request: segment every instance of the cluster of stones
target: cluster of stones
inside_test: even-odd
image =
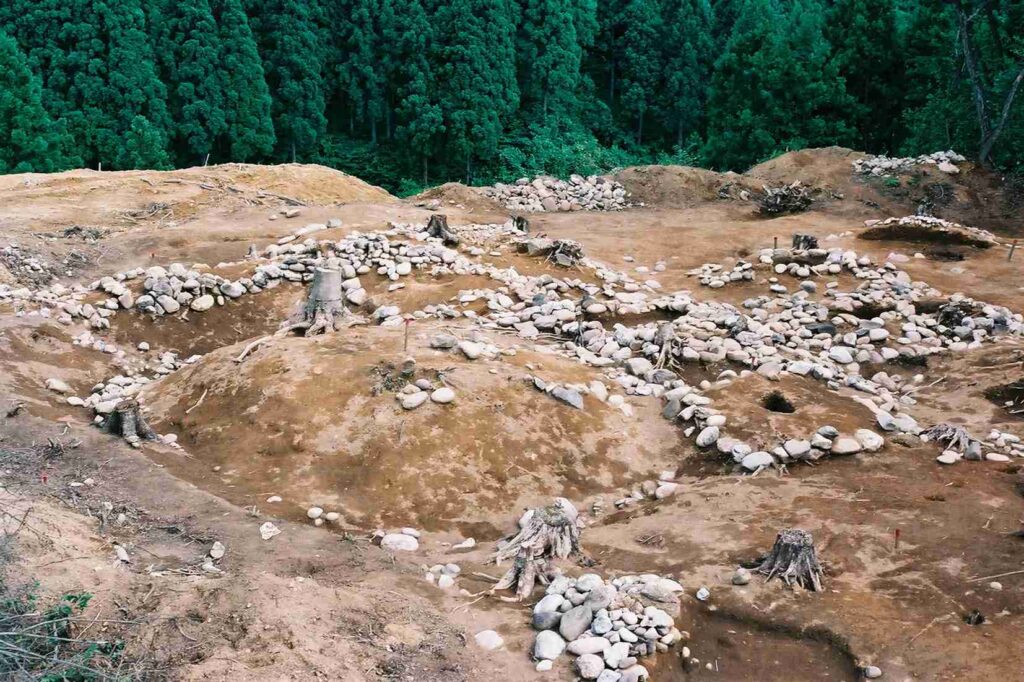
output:
[[[437,564],[425,569],[425,580],[443,590],[448,590],[456,587],[456,579],[461,573],[461,567],[457,564],[451,562],[446,564]]]
[[[553,662],[565,652],[577,657],[573,665],[581,679],[605,682],[641,682],[648,679],[650,673],[638,660],[662,652],[690,637],[676,627],[672,613],[678,613],[680,592],[684,589],[677,581],[655,575],[625,576],[606,581],[596,574],[586,574],[574,579],[560,574],[547,587],[545,596],[533,607],[532,625],[538,631],[533,649],[538,671],[550,670]],[[684,649],[683,655],[689,659],[689,651]]]
[[[965,453],[950,449],[944,450],[935,460],[941,464],[949,465],[957,463],[965,459],[974,459],[1000,463],[1009,461],[1013,457],[1024,458],[1024,444],[1019,436],[993,428],[988,435],[987,439],[979,442],[987,451],[974,456],[970,453]],[[927,440],[926,436],[921,440]]]
[[[959,169],[955,164],[965,162],[966,158],[950,150],[914,157],[902,157],[874,156],[856,160],[852,162],[855,173],[859,174],[877,176],[886,176],[911,172],[917,166],[929,164],[938,166],[938,170],[951,174],[959,174]]]
[[[373,543],[378,545],[383,549],[393,552],[400,551],[416,551],[419,547],[419,540],[421,533],[417,530],[413,528],[403,528],[394,532],[386,532],[382,530],[376,531],[371,538]]]
[[[178,262],[166,269],[157,265],[147,269],[140,268],[104,277],[87,286],[75,285],[71,288],[58,283],[39,290],[18,290],[11,298],[43,304],[36,314],[55,319],[62,324],[70,325],[77,319],[87,321],[94,330],[109,329],[109,318],[120,310],[134,309],[158,315],[176,313],[184,307],[203,312],[216,304],[223,305],[226,298],[237,298],[246,293],[255,293],[261,290],[251,279],[244,279],[234,282],[213,274],[189,269]],[[136,298],[128,283],[142,278],[144,293]]]
[[[147,269],[142,273],[133,270],[132,276],[144,275],[143,293],[134,300],[131,292],[122,282],[110,277],[101,279],[98,287],[111,296],[124,308],[136,307],[139,311],[157,315],[174,314],[185,308],[202,313],[218,305],[224,305],[227,299],[236,299],[248,293],[259,293],[263,289],[249,277],[233,281],[214,274],[190,269],[179,263],[175,263],[166,269],[158,265]]]
[[[428,379],[422,378],[407,385],[401,389],[396,396],[404,410],[414,410],[429,401],[438,404],[445,404],[452,403],[456,397],[454,390],[447,386],[435,387]]]
[[[276,220],[279,218],[291,219],[297,217],[301,214],[301,209],[297,207],[290,207],[285,209],[271,213],[268,217],[269,220]]]
[[[597,176],[584,177],[574,174],[566,181],[543,175],[534,179],[522,178],[511,184],[498,183],[492,187],[482,188],[482,192],[487,196],[498,201],[511,210],[534,212],[576,211],[583,210],[620,210],[631,206],[625,188],[619,183],[608,178]]]
[[[94,410],[96,423],[102,422],[104,416],[113,412],[117,404],[124,399],[135,397],[145,386],[175,371],[183,366],[193,364],[199,360],[201,356],[195,355],[182,360],[173,352],[163,352],[155,359],[134,370],[129,369],[93,386],[89,395],[83,398],[71,395],[66,398],[67,404],[78,407],[85,407]],[[75,344],[87,347],[91,345],[90,340],[95,338],[87,331],[74,338]]]
[[[882,430],[913,436],[921,430],[902,410],[916,403],[912,395],[922,378],[919,374],[912,383],[881,371],[866,375],[863,366],[975,347],[998,333],[1021,334],[1023,317],[1000,307],[986,305],[958,295],[950,296],[947,303],[970,311],[952,325],[938,313],[918,312],[914,304],[940,296],[938,291],[912,279],[892,262],[875,267],[869,258],[848,250],[818,249],[762,249],[757,260],[777,274],[788,274],[804,280],[793,295],[773,277],[768,280],[773,295],[748,299],[740,309],[726,303],[696,301],[685,291],[649,300],[645,289],[625,276],[588,262],[605,282],[604,287],[550,278],[504,277],[508,293],[494,295],[490,313],[479,321],[486,326],[513,327],[525,338],[534,338],[536,329],[567,338],[561,349],[591,366],[622,366],[626,371],[613,377],[629,394],[663,396],[674,390],[666,400],[666,416],[694,422],[687,430],[704,447],[718,446],[725,417],[712,411],[710,398],[681,381],[673,370],[663,369],[665,361],[711,363],[730,362],[742,365],[740,377],[753,370],[772,380],[784,375],[811,376],[835,390],[846,387],[863,393]],[[755,470],[773,461],[811,460],[827,452],[838,454],[877,450],[885,441],[867,428],[847,437],[826,426],[805,438],[794,438],[774,446],[757,449],[727,439],[721,444],[745,469]],[[600,321],[586,318],[609,310],[642,313],[659,310],[677,315],[674,321],[630,327],[616,323],[609,332]],[[833,276],[846,271],[863,282],[855,291],[840,291],[838,282],[828,282],[821,303],[810,299],[818,284],[806,278]],[[734,370],[724,370],[716,384],[702,381],[702,389],[719,388],[738,376]],[[876,318],[862,319],[854,314],[867,305],[883,310]],[[585,293],[581,300],[564,297],[577,289]]]
[[[675,494],[680,489],[673,471],[664,471],[659,474],[657,480],[651,479],[644,481],[633,488],[627,496],[617,499],[613,504],[618,510],[642,501],[664,499]]]
[[[964,225],[933,216],[915,215],[900,217],[893,217],[883,220],[874,219],[865,221],[865,226],[871,228],[883,228],[895,226],[902,227],[913,227],[922,228],[935,232],[939,235],[961,233],[981,241],[989,242],[993,244],[998,243],[995,235],[989,231],[976,227]]]
[[[336,511],[325,511],[321,506],[313,506],[308,508],[306,513],[307,517],[313,522],[314,526],[320,527],[327,523],[339,523],[342,519],[342,515]],[[280,501],[280,497],[273,496],[267,501]]]
[[[699,268],[689,271],[687,275],[698,277],[701,284],[711,288],[721,288],[730,283],[752,281],[755,275],[753,264],[746,261],[740,260],[735,264],[731,270],[727,270],[721,264],[713,263],[704,264]]]
[[[8,272],[16,281],[31,283],[37,285],[49,283],[55,276],[49,264],[37,257],[25,251],[19,245],[11,243],[0,250],[0,266]],[[18,287],[5,283],[0,283],[0,300],[18,298],[27,296],[30,289],[23,287]]]

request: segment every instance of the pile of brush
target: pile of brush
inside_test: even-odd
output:
[[[764,194],[757,201],[759,215],[772,216],[805,211],[813,202],[811,188],[803,185],[800,181],[796,181],[791,184],[778,187],[763,186]]]

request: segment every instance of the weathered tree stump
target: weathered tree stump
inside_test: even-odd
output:
[[[819,248],[819,243],[817,238],[811,235],[810,235],[796,233],[792,235],[792,243],[791,245],[794,250],[807,250]]]
[[[811,189],[802,185],[798,180],[790,185],[774,188],[767,186],[763,186],[764,194],[758,201],[758,210],[761,215],[777,215],[787,213],[796,213],[806,210],[812,202]]]
[[[771,552],[755,570],[766,577],[766,583],[775,577],[779,577],[790,586],[797,584],[806,589],[813,591],[822,591],[822,569],[816,556],[812,536],[809,532],[798,529],[787,529],[779,532]]]
[[[947,423],[938,423],[920,434],[928,440],[946,444],[947,449],[954,450],[961,453],[967,460],[982,460],[982,445],[981,441],[973,437],[964,427]]]
[[[458,245],[460,241],[458,235],[448,226],[447,217],[443,214],[432,214],[429,220],[427,227],[428,236],[441,239],[444,245],[449,246],[454,246]]]
[[[139,402],[134,399],[128,398],[119,402],[108,416],[103,424],[103,428],[108,432],[121,436],[133,447],[139,447],[141,440],[157,440],[158,436],[147,423],[141,412]]]
[[[344,304],[341,284],[342,280],[342,273],[339,269],[317,268],[303,312],[302,319],[299,328],[305,325],[304,336],[310,336],[339,330],[341,319],[348,315],[348,311]]]
[[[584,254],[582,245],[577,241],[565,239],[558,239],[553,242],[553,247],[551,252],[548,256],[549,260],[562,267],[571,267],[576,265],[583,260]]]
[[[553,504],[533,510],[524,527],[498,550],[493,559],[497,565],[512,558],[513,564],[491,591],[515,588],[517,599],[526,599],[532,592],[537,579],[547,582],[551,558],[564,558],[580,554],[580,522],[576,508],[565,498],[556,498]]]

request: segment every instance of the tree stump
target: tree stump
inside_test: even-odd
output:
[[[766,577],[766,582],[771,581],[773,577],[779,577],[791,587],[795,584],[812,591],[822,591],[822,569],[816,556],[812,536],[809,532],[798,529],[789,529],[779,532],[771,552],[755,570]]]
[[[158,436],[147,423],[141,412],[139,401],[129,398],[121,401],[116,405],[114,411],[108,415],[103,425],[104,430],[123,437],[132,447],[139,447],[141,440],[157,440]]]
[[[441,239],[443,244],[447,246],[454,246],[458,245],[460,241],[458,236],[451,229],[448,225],[446,214],[432,214],[429,220],[427,227],[428,236]]]
[[[795,233],[792,237],[791,245],[793,250],[807,250],[819,248],[819,243],[817,238],[811,235]]]
[[[299,327],[305,326],[304,336],[310,336],[335,331],[340,328],[340,319],[348,315],[348,311],[344,304],[342,296],[342,273],[339,269],[323,268],[317,268],[303,312],[302,321]]]
[[[532,510],[532,514],[523,528],[495,553],[494,562],[498,565],[509,559],[513,560],[512,565],[491,591],[515,588],[517,598],[521,600],[530,595],[538,578],[546,583],[551,559],[580,554],[580,522],[576,508],[565,498],[556,498],[553,504]]]
[[[928,440],[946,444],[947,449],[954,450],[961,453],[967,460],[982,460],[982,445],[981,441],[973,437],[964,427],[947,423],[938,423],[920,434]]]
[[[553,247],[551,253],[547,256],[549,260],[562,267],[571,267],[576,265],[583,260],[584,254],[582,245],[577,241],[565,239],[558,239],[553,242]]]

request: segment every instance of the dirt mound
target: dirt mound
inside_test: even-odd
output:
[[[22,198],[70,197],[98,192],[109,193],[123,198],[140,192],[143,187],[159,188],[163,185],[195,186],[197,195],[204,190],[215,194],[221,192],[240,197],[265,195],[268,199],[279,195],[305,203],[391,202],[396,199],[384,190],[345,173],[319,165],[297,164],[266,166],[247,164],[225,164],[170,171],[99,171],[81,169],[52,174],[19,174],[0,177],[0,190],[10,202]]]
[[[719,173],[705,169],[686,166],[668,165],[650,165],[626,168],[613,176],[615,180],[623,184],[630,195],[631,201],[657,207],[674,208],[684,208],[719,198],[719,190],[729,182],[737,182],[741,177],[733,173]]]
[[[272,493],[285,498],[279,510],[299,519],[312,504],[341,512],[346,522],[362,526],[384,523],[438,529],[455,525],[479,537],[488,537],[491,521],[505,510],[522,508],[559,493],[578,500],[594,492],[617,489],[674,464],[681,437],[651,403],[631,419],[591,397],[580,411],[539,393],[527,380],[529,362],[546,381],[583,382],[590,378],[578,364],[528,350],[502,360],[470,362],[458,354],[429,350],[424,332],[410,340],[409,353],[418,360],[414,378],[451,386],[457,395],[454,405],[427,404],[405,412],[395,398],[394,385],[381,382],[380,363],[403,364],[402,331],[375,327],[314,339],[278,338],[239,365],[233,362],[244,344],[219,349],[189,367],[147,388],[144,395],[159,433],[173,432],[194,460],[170,465],[190,481],[207,479],[211,467],[219,465],[226,496],[239,505],[258,503]],[[200,406],[185,414],[205,394]]]
[[[476,211],[505,213],[506,211],[500,204],[482,194],[478,189],[456,182],[450,182],[426,190],[407,199],[415,205],[433,207],[442,210],[450,206]]]
[[[847,148],[834,146],[830,147],[806,149],[783,154],[750,168],[744,175],[751,179],[771,184],[789,183],[799,179],[804,183],[815,186],[838,188],[849,186],[853,175],[852,161],[867,155]]]
[[[294,164],[271,166],[227,164],[170,171],[98,171],[83,169],[53,174],[21,174],[0,177],[0,192],[4,197],[4,210],[0,220],[0,228],[11,230],[15,236],[70,226],[94,226],[104,232],[150,224],[162,228],[178,226],[210,211],[225,212],[265,206],[267,211],[303,205],[334,205],[359,202],[381,204],[395,203],[396,199],[385,191],[347,174],[321,166]]]

